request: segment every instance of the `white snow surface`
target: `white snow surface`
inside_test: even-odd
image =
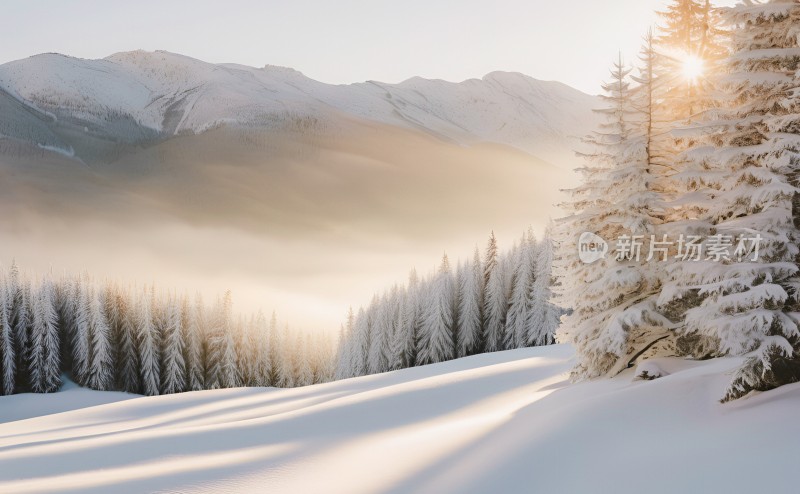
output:
[[[800,404],[800,385],[791,385],[724,405],[717,402],[739,360],[721,359],[703,362],[659,359],[658,365],[670,374],[652,381],[634,381],[631,369],[614,379],[569,385],[567,377],[574,351],[561,345],[482,355],[434,365],[296,389],[233,389],[134,399],[99,405],[88,397],[94,393],[120,400],[131,395],[92,392],[75,388],[44,397],[25,395],[0,398],[0,410],[16,410],[31,399],[68,401],[74,410],[30,418],[0,423],[0,493],[60,492],[305,493],[503,493],[526,492],[559,493],[699,493],[794,492],[796,453],[800,430],[795,414]]]
[[[398,84],[386,84],[374,81],[347,85],[330,85],[315,81],[292,69],[273,66],[258,68],[232,64],[212,64],[184,56],[162,51],[135,51],[115,54],[100,60],[79,59],[57,54],[44,54],[0,65],[0,88],[37,110],[53,115],[66,115],[77,120],[102,126],[110,118],[126,116],[142,125],[167,135],[202,132],[221,124],[268,126],[303,119],[336,124],[346,117],[416,129],[459,143],[486,141],[515,146],[547,160],[571,152],[580,137],[592,130],[596,120],[591,109],[597,106],[596,98],[557,82],[539,81],[517,73],[494,72],[481,79],[471,79],[460,83],[414,78]]]

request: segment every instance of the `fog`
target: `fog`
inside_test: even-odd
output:
[[[276,310],[280,318],[296,328],[337,330],[349,307],[368,303],[373,294],[405,280],[411,267],[426,275],[447,251],[451,259],[470,256],[476,245],[483,247],[490,232],[495,231],[503,248],[510,247],[529,225],[541,233],[549,218],[557,214],[558,189],[574,182],[569,155],[557,166],[510,147],[488,144],[464,147],[409,130],[355,122],[323,133],[269,132],[253,129],[220,129],[197,136],[182,136],[127,155],[114,162],[85,164],[55,155],[0,157],[0,259],[6,265],[14,258],[23,268],[38,274],[47,270],[79,272],[129,283],[150,283],[211,297],[231,288],[238,310]]]

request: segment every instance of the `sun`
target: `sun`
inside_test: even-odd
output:
[[[691,54],[684,57],[681,64],[681,69],[683,77],[690,82],[696,82],[703,74],[705,69],[704,64],[704,60],[701,58]]]

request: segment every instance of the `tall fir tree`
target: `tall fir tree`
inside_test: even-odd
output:
[[[232,318],[231,293],[227,292],[223,298],[217,304],[209,330],[208,349],[208,370],[206,381],[208,389],[231,388],[239,385],[239,377],[236,363],[237,359],[231,318]]]
[[[551,302],[552,296],[553,277],[552,273],[553,253],[552,226],[548,226],[543,239],[537,246],[535,250],[535,272],[534,281],[531,286],[531,292],[529,299],[532,305],[528,315],[528,320],[526,325],[525,346],[539,346],[551,344],[554,340],[555,334],[560,322],[561,311]]]
[[[485,256],[487,260],[484,267],[485,279],[484,310],[483,347],[486,352],[492,352],[499,351],[504,349],[506,315],[508,308],[508,296],[506,286],[507,282],[502,264],[498,261],[497,246],[493,233]]]
[[[84,294],[86,298],[85,303],[88,308],[89,360],[88,372],[86,378],[86,386],[96,390],[105,391],[114,389],[114,366],[113,351],[111,341],[111,332],[104,309],[103,294],[94,287],[88,286]]]
[[[523,236],[514,268],[515,274],[509,302],[509,307],[506,318],[506,325],[504,349],[514,349],[523,347],[527,344],[528,325],[533,302],[531,298],[533,285],[535,280],[535,268],[537,246],[532,229],[529,229]]]
[[[456,357],[462,357],[472,355],[479,352],[481,341],[482,315],[484,284],[484,274],[479,251],[476,246],[471,263],[466,263],[463,276],[460,281],[459,290],[461,294],[459,301],[459,313],[456,352]]]
[[[166,323],[160,333],[160,369],[161,375],[160,390],[161,394],[172,394],[186,391],[186,367],[184,359],[184,345],[181,308],[179,300],[173,294],[166,302]]]
[[[16,361],[14,335],[14,330],[12,322],[12,309],[13,295],[12,288],[6,279],[0,285],[0,369],[2,372],[0,387],[1,394],[5,395],[9,395],[14,393],[16,382]]]
[[[795,356],[800,342],[797,314],[798,302],[797,258],[800,233],[797,228],[798,206],[797,171],[800,164],[800,100],[796,76],[798,60],[797,26],[800,22],[800,4],[790,0],[776,0],[761,4],[740,4],[727,12],[734,31],[734,53],[728,63],[728,74],[725,80],[729,106],[711,114],[698,124],[707,138],[708,145],[688,150],[685,159],[695,163],[702,182],[694,196],[703,214],[687,226],[705,235],[704,252],[731,244],[723,256],[707,255],[698,261],[687,259],[671,267],[671,278],[662,293],[661,302],[666,306],[680,301],[676,316],[684,318],[683,332],[687,338],[687,351],[699,356],[744,355],[747,359],[734,378],[723,399],[735,399],[753,390],[764,390],[800,380],[800,360]]]
[[[606,107],[597,111],[608,120],[587,141],[597,151],[584,155],[589,164],[578,171],[583,175],[582,185],[570,191],[571,199],[563,206],[573,214],[561,220],[559,233],[563,250],[558,256],[557,267],[560,278],[557,295],[560,306],[573,311],[564,320],[559,332],[559,341],[574,343],[578,356],[578,362],[573,372],[575,378],[593,377],[620,372],[644,349],[669,336],[669,322],[655,308],[655,297],[660,287],[660,281],[653,269],[660,259],[647,259],[651,252],[664,256],[660,252],[648,249],[657,245],[646,241],[654,232],[661,197],[651,189],[652,180],[643,137],[640,131],[641,116],[632,103],[633,96],[628,77],[630,70],[623,65],[621,58],[612,69],[612,80],[604,85]],[[581,240],[587,235],[597,235],[616,248],[616,252],[590,263],[580,259]]]
[[[433,283],[432,290],[425,307],[425,316],[421,332],[418,364],[422,365],[450,360],[455,357],[454,324],[455,301],[454,294],[454,282],[448,257],[445,253]]]
[[[159,394],[161,387],[160,356],[158,344],[159,340],[158,331],[154,322],[153,312],[152,308],[155,302],[155,296],[152,290],[145,289],[140,295],[136,310],[137,314],[136,320],[138,331],[138,340],[137,344],[141,388],[143,395],[154,396]]]
[[[183,337],[184,345],[184,361],[186,368],[186,390],[191,391],[198,391],[204,389],[204,376],[205,372],[204,365],[203,343],[205,331],[205,314],[202,299],[198,293],[194,304],[189,303],[188,297],[182,298]]]
[[[58,316],[55,304],[55,288],[50,280],[45,280],[40,284],[37,293],[31,295],[31,330],[26,355],[28,363],[29,382],[31,391],[38,393],[48,393],[57,391],[61,385],[60,350],[60,343],[58,323]]]

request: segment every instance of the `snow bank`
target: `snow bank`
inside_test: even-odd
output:
[[[571,365],[572,350],[564,345],[488,354],[435,365],[296,389],[235,389],[133,399],[0,425],[0,492],[269,492],[273,493],[512,492],[574,493],[579,492],[792,492],[796,444],[800,436],[800,427],[794,419],[800,400],[800,386],[792,385],[723,406],[717,401],[729,379],[727,372],[739,363],[735,358],[698,362],[660,359],[658,366],[670,373],[652,381],[634,381],[630,370],[615,379],[568,385],[566,373]],[[30,396],[0,397],[0,410],[14,409]],[[52,397],[77,401],[77,393],[96,394],[73,388]],[[776,472],[758,476],[751,472]]]

